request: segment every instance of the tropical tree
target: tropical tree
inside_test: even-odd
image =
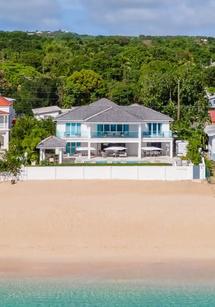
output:
[[[65,86],[65,94],[64,103],[65,107],[69,107],[72,105],[81,105],[86,104],[91,102],[95,99],[104,95],[104,84],[103,80],[100,75],[92,70],[86,70],[82,70],[77,72],[74,72],[71,76],[66,79]]]
[[[41,140],[51,135],[55,135],[55,123],[51,119],[41,120],[36,120],[35,118],[28,116],[24,116],[19,118],[18,118],[16,123],[12,129],[11,134],[10,149],[13,149],[16,153],[22,160],[26,159],[26,163],[28,164],[34,161],[38,161],[38,152],[36,147]]]

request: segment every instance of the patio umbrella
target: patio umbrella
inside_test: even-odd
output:
[[[142,147],[142,150],[147,151],[161,151],[164,149],[157,147],[149,146],[147,147]]]
[[[116,152],[119,151],[126,150],[126,147],[120,146],[110,146],[112,147],[108,147],[103,150],[108,151],[112,151]]]
[[[77,146],[76,151],[88,151],[88,149],[88,147],[78,147]],[[91,147],[89,148],[91,152],[92,151],[95,151],[96,149],[97,148]]]

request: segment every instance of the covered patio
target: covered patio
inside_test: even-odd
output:
[[[63,162],[63,153],[65,152],[66,148],[66,142],[63,140],[59,138],[54,136],[50,136],[42,141],[38,144],[37,149],[39,149],[40,153],[40,163],[43,161],[47,161],[51,163],[57,163],[62,164]]]

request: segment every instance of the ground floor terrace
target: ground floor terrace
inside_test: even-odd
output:
[[[171,138],[170,140],[154,141],[154,140],[135,142],[94,142],[69,142],[65,142],[65,147],[47,148],[40,148],[40,162],[45,160],[49,162],[62,163],[69,163],[75,162],[79,163],[86,162],[109,162],[107,163],[116,162],[126,162],[128,163],[145,161],[147,162],[172,163],[173,159],[173,141]]]
[[[141,159],[147,157],[166,157],[173,158],[173,140],[171,139],[169,140],[155,140],[132,142],[119,141],[99,142],[66,142],[66,151],[63,157],[79,157],[86,158],[90,160],[98,157],[101,158],[125,158],[134,157],[137,159]]]

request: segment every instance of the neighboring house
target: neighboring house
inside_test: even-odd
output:
[[[0,96],[0,151],[5,150],[7,150],[9,146],[9,133],[12,126],[12,123],[15,117],[15,112],[13,108],[13,102],[14,100],[12,99]]]
[[[209,116],[211,120],[211,123],[214,124],[215,124],[215,110],[209,110]]]
[[[110,146],[123,146],[126,150],[127,156],[136,157],[139,159],[143,156],[143,152],[146,147],[153,148],[158,148],[163,156],[173,157],[173,139],[170,124],[172,120],[170,117],[146,107],[136,104],[128,106],[120,106],[107,99],[104,98],[88,105],[77,107],[64,114],[62,114],[56,118],[56,136],[66,142],[66,152],[67,156],[73,156],[76,152],[78,147],[86,150],[88,159],[96,156],[101,157],[103,152]]]
[[[205,132],[208,136],[208,155],[211,160],[215,161],[215,124],[211,125],[210,125],[206,127],[204,131],[205,131]]]
[[[209,108],[215,108],[215,94],[213,93],[209,93],[207,90],[206,93],[209,104]]]
[[[209,110],[209,114],[211,121],[212,124],[207,126],[206,125],[205,132],[208,136],[208,155],[210,159],[215,161],[215,110]]]
[[[33,109],[32,110],[33,113],[35,118],[38,119],[57,118],[55,117],[59,116],[62,112],[62,109],[57,106],[48,106],[50,107],[45,107]]]

